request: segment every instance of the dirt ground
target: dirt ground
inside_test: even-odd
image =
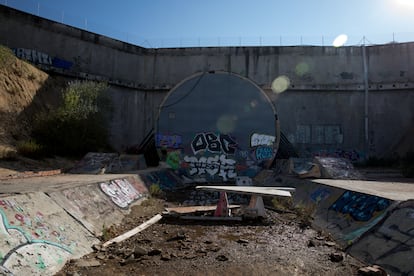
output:
[[[345,253],[327,236],[311,228],[301,214],[290,211],[276,211],[268,210],[266,219],[237,222],[192,221],[176,218],[165,218],[134,236],[118,244],[112,244],[108,247],[96,246],[94,252],[78,260],[70,260],[56,276],[68,275],[330,275],[357,275],[358,268],[366,265]],[[101,239],[103,241],[113,238],[139,225],[169,207],[176,206],[180,203],[170,198],[166,200],[152,198],[146,201],[140,206],[134,206],[131,212],[120,225],[107,229]]]

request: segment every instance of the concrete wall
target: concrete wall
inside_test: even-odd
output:
[[[365,157],[364,90],[364,75],[362,47],[314,47],[308,46],[286,47],[207,47],[163,49],[147,49],[17,11],[0,5],[0,43],[13,48],[31,49],[72,63],[72,68],[58,71],[69,75],[109,81],[113,86],[111,90],[116,108],[112,123],[112,141],[115,147],[120,150],[140,142],[155,120],[156,109],[164,95],[184,79],[199,72],[214,71],[225,71],[238,74],[251,80],[271,96],[278,110],[282,130],[301,150],[309,150],[315,154],[337,155],[349,151]],[[411,140],[414,117],[413,111],[414,75],[413,64],[414,43],[402,43],[366,47],[369,89],[369,154],[381,157],[398,151],[398,142]],[[270,89],[273,79],[283,75],[289,77],[290,83],[287,91],[280,95],[274,95]],[[405,150],[412,148],[411,144]]]

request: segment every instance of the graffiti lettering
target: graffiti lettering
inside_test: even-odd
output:
[[[219,156],[203,157],[198,158],[193,156],[192,157],[186,156],[184,157],[184,161],[188,163],[190,168],[188,173],[191,175],[202,175],[207,174],[211,176],[217,175],[223,178],[223,181],[227,181],[229,179],[235,178],[237,174],[235,172],[235,165],[236,161],[231,159],[227,159],[224,154]]]
[[[166,162],[171,168],[175,170],[179,168],[180,162],[180,152],[178,151],[172,151],[167,154]]]
[[[349,214],[354,220],[361,221],[367,221],[371,219],[375,212],[381,211],[385,209],[390,205],[390,201],[387,199],[375,196],[363,194],[355,192],[350,191],[346,191],[335,203],[333,203],[329,209],[345,214]]]
[[[262,134],[254,133],[251,137],[251,146],[254,147],[262,145],[269,146],[273,145],[274,141],[275,143],[275,138],[274,136]]]
[[[27,60],[36,64],[41,64],[63,69],[70,69],[73,65],[73,63],[56,57],[51,58],[48,54],[44,53],[31,49],[15,48],[17,49],[13,49],[14,54],[19,58]]]
[[[160,133],[156,134],[156,143],[157,147],[161,147],[172,148],[176,149],[182,147],[182,137],[178,135],[167,135],[159,134]]]
[[[219,137],[213,133],[201,133],[196,135],[191,144],[192,149],[194,154],[196,154],[200,151],[207,150],[214,153],[218,153],[223,152],[227,154],[234,154],[237,144],[232,138],[232,137],[226,134],[219,134]]]
[[[29,257],[33,256],[41,258],[41,256],[37,256],[31,253],[33,252],[37,252],[40,246],[48,250],[49,254],[53,254],[62,259],[67,258],[72,254],[72,250],[69,246],[69,243],[64,236],[57,231],[52,229],[43,219],[43,214],[38,211],[33,219],[33,224],[29,213],[19,213],[14,215],[14,218],[18,221],[20,225],[16,225],[16,221],[9,221],[3,208],[0,208],[0,237],[2,242],[2,246],[0,254],[0,268],[10,268],[16,265],[16,256],[18,256],[18,263],[21,267],[21,261],[27,261],[27,263],[36,263]],[[53,263],[48,261],[44,261],[44,265],[52,265]]]
[[[113,180],[108,183],[100,183],[99,186],[102,191],[111,198],[114,203],[121,208],[127,208],[129,204],[138,199],[144,196],[136,190],[133,185],[132,185],[125,179],[116,179],[118,180]]]
[[[257,148],[256,148],[255,152],[256,160],[261,161],[259,160],[264,160],[271,159],[273,155],[273,149],[270,147],[265,147],[261,146]]]
[[[148,173],[144,174],[140,174],[144,181],[146,186],[149,187],[154,184],[158,185],[162,190],[171,190],[176,188],[180,184],[177,177],[176,177],[174,173],[169,170],[163,170],[159,171],[155,171]]]
[[[310,196],[313,201],[317,203],[326,199],[330,196],[331,193],[329,189],[325,188],[319,188],[313,192]]]

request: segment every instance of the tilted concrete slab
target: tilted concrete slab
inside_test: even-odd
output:
[[[315,182],[287,177],[283,177],[283,184],[295,187],[296,191],[293,197],[295,205],[302,207],[309,215],[313,215],[313,225],[317,228],[321,229],[329,233],[344,247],[351,244],[372,227],[385,215],[387,210],[393,204],[392,200],[336,187],[326,185]]]
[[[135,177],[137,174],[104,174],[100,175],[90,174],[62,174],[58,175],[43,177],[34,177],[28,178],[14,179],[0,180],[0,194],[24,193],[41,191],[44,192],[50,192],[62,190],[68,188],[74,188],[80,186],[96,183],[103,181],[108,181],[128,177]]]
[[[280,177],[275,177],[272,185],[277,186],[283,185],[296,187],[294,199],[296,205],[306,208],[314,216],[313,225],[332,235],[352,255],[372,264],[377,264],[381,266],[391,275],[414,275],[414,264],[413,260],[414,252],[414,206],[413,193],[414,183],[364,181],[320,179],[310,181],[289,177]]]
[[[396,207],[390,210],[386,218],[385,218],[354,244],[348,250],[352,255],[365,260],[370,263],[377,264],[385,268],[390,275],[414,275],[414,200],[411,200],[399,203]]]
[[[50,198],[43,193],[40,192],[36,193],[29,193],[22,195],[9,196],[1,198],[0,203],[0,265],[10,271],[15,275],[51,275],[60,270],[68,259],[80,257],[91,252],[92,245],[99,242],[96,238],[60,207]]]
[[[102,181],[95,183],[48,193],[50,197],[70,214],[82,223],[86,228],[97,236],[102,235],[103,229],[112,225],[120,223],[125,215],[129,213],[131,205],[140,203],[148,195],[148,191],[143,183],[138,176],[128,176],[123,178],[114,179],[107,181]]]
[[[404,182],[388,181],[390,182],[382,181],[376,181],[354,180],[314,179],[316,180],[311,180],[312,182],[340,188],[346,190],[354,191],[382,197],[393,200],[402,201],[412,199],[414,199],[414,182],[407,182],[410,180],[408,179]]]

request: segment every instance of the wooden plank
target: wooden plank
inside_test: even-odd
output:
[[[211,221],[242,221],[242,217],[223,217],[205,216],[195,216],[186,215],[178,217],[181,219],[190,220],[194,220]]]
[[[157,214],[149,220],[145,222],[131,230],[106,242],[103,245],[103,247],[106,247],[113,243],[118,243],[131,237],[147,228],[153,224],[154,224],[160,220],[162,219],[162,215],[158,214]]]
[[[169,213],[176,213],[181,214],[199,212],[205,212],[212,211],[216,210],[217,206],[215,205],[213,206],[189,206],[179,207],[165,208],[165,210]],[[227,207],[232,209],[235,208],[240,208],[240,205],[230,205]]]
[[[286,187],[267,187],[247,186],[197,186],[196,189],[208,190],[215,191],[222,191],[234,193],[247,194],[251,194],[269,196],[280,196],[291,197],[291,191],[292,191],[296,190],[294,188]]]

